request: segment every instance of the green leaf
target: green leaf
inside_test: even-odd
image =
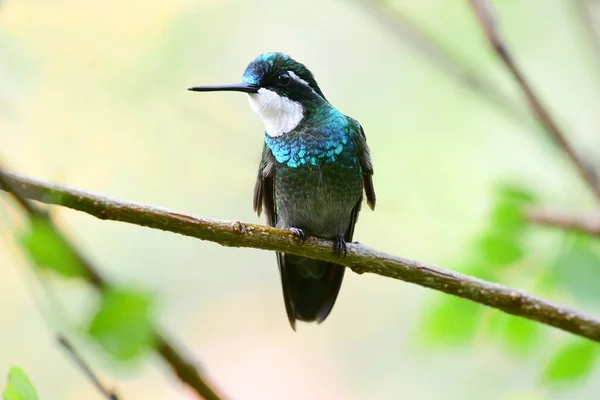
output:
[[[498,280],[498,276],[497,271],[494,267],[495,266],[490,264],[485,260],[478,258],[474,258],[459,265],[453,268],[456,270],[459,270],[465,274],[469,275],[485,280],[490,281],[494,281]]]
[[[430,309],[424,320],[423,325],[425,333],[422,338],[429,342],[450,345],[455,345],[467,343],[473,338],[480,320],[480,316],[482,311],[482,307],[475,303],[459,298],[447,296]]]
[[[3,393],[3,400],[37,400],[38,398],[34,387],[30,380],[23,370],[18,367],[11,367],[9,371],[7,385]]]
[[[546,368],[543,377],[546,382],[555,383],[566,383],[576,381],[585,377],[588,373],[592,371],[595,362],[600,350],[600,345],[591,341],[580,339],[575,339],[560,348],[553,356]]]
[[[513,185],[505,185],[498,187],[495,191],[495,204],[492,211],[491,224],[495,230],[503,232],[505,234],[516,234],[528,225],[523,217],[524,213],[524,207],[536,201],[532,193],[522,188],[519,188]]]
[[[514,184],[504,183],[497,186],[495,190],[495,194],[496,198],[524,205],[535,203],[537,200],[535,196],[531,191],[527,189]]]
[[[491,319],[489,325],[490,330],[493,336],[501,340],[508,350],[517,355],[521,355],[533,350],[540,341],[542,331],[539,324],[526,319],[509,315],[501,312],[495,311]]]
[[[559,255],[554,265],[554,274],[559,285],[563,288],[567,289],[572,296],[581,301],[590,304],[596,304],[600,303],[600,298],[598,288],[600,281],[600,247],[597,241],[584,235],[571,234],[568,241],[565,245],[563,250]]]
[[[503,185],[496,190],[493,207],[488,227],[475,241],[474,245],[476,258],[493,267],[509,265],[518,261],[524,256],[524,248],[522,234],[527,226],[523,217],[524,206],[532,202],[534,198],[530,193],[512,186]]]
[[[491,223],[496,229],[505,233],[516,233],[522,230],[526,226],[523,216],[523,208],[520,204],[510,201],[499,201],[493,208],[491,216]]]
[[[488,264],[496,266],[502,266],[514,263],[523,257],[524,251],[521,244],[515,235],[506,235],[499,231],[491,231],[486,233],[485,233],[476,240],[475,245],[476,252],[479,258],[483,259]]]
[[[40,268],[54,271],[66,277],[81,277],[86,275],[86,272],[80,263],[77,256],[73,251],[70,245],[61,234],[58,233],[50,221],[44,218],[37,218],[32,220],[31,229],[22,236],[21,242],[36,264]]]
[[[518,352],[524,352],[533,349],[537,343],[538,345],[541,334],[541,329],[540,324],[523,318],[512,316],[508,316],[508,319],[504,327],[504,336],[509,349]]]
[[[500,185],[494,193],[494,204],[488,226],[476,239],[471,253],[461,264],[461,270],[468,274],[492,281],[498,278],[498,267],[513,264],[523,258],[526,249],[523,234],[527,226],[523,217],[524,206],[535,201],[535,197],[527,190],[511,185]],[[455,344],[468,343],[474,336],[482,318],[482,307],[472,302],[452,297],[448,297],[432,307],[425,317],[423,324],[425,332],[424,339],[434,343]],[[499,330],[510,347],[520,351],[527,349],[534,342],[538,335],[538,327],[516,318],[504,319]]]
[[[96,338],[107,353],[120,360],[129,360],[139,356],[154,347],[155,336],[151,320],[151,312],[152,300],[150,295],[142,292],[130,289],[112,289],[103,295],[102,303],[89,328],[89,333]]]

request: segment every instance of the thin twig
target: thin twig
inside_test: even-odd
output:
[[[600,180],[596,172],[576,151],[568,141],[566,135],[558,126],[547,109],[541,102],[522,72],[517,66],[513,58],[503,40],[497,26],[496,20],[493,13],[492,8],[488,0],[469,0],[489,43],[518,83],[525,96],[534,115],[550,136],[564,152],[572,162],[597,199],[600,201]]]
[[[532,208],[526,211],[526,216],[529,221],[537,224],[553,226],[561,229],[580,232],[600,237],[600,212],[578,212],[544,208]]]
[[[369,272],[427,287],[501,310],[507,313],[533,320],[600,342],[600,320],[573,309],[558,305],[515,289],[405,258],[384,253],[356,243],[347,244],[348,252],[346,257],[337,259],[331,250],[333,242],[310,236],[304,243],[299,243],[295,235],[288,230],[253,224],[204,218],[186,213],[100,195],[58,184],[8,172],[0,172],[19,192],[21,196],[51,204],[59,205],[87,213],[100,219],[118,221],[167,231],[214,242],[231,247],[246,247],[283,252],[342,264],[358,273]]]
[[[89,379],[98,390],[101,393],[109,400],[120,400],[115,392],[109,390],[102,384],[97,376],[91,369],[88,364],[78,353],[70,341],[62,334],[56,333],[48,316],[43,310],[41,301],[37,296],[30,279],[26,279],[36,307],[46,327],[51,335],[56,337],[59,343],[69,354],[74,360],[79,368],[83,371],[85,376]],[[39,271],[33,271],[45,293],[47,302],[51,303],[52,311],[57,312],[59,305],[50,289],[47,282]],[[25,207],[25,204],[29,205],[28,209],[32,210],[36,209],[35,205],[20,196],[14,196],[17,202]],[[0,173],[0,188],[7,184]]]
[[[523,112],[523,108],[512,99],[497,85],[466,62],[462,61],[460,57],[437,38],[409,17],[405,15],[399,10],[386,5],[380,0],[357,0],[365,10],[390,31],[399,40],[421,56],[432,65],[473,92],[500,109],[508,116],[519,123],[530,125],[532,121],[527,114]]]
[[[13,179],[0,169],[0,189],[12,194],[14,198],[31,217],[46,219],[48,223],[55,229],[56,233],[64,238],[65,243],[69,243],[72,253],[86,272],[86,278],[89,283],[100,291],[105,291],[110,288],[110,285],[95,268],[67,239],[58,228],[54,225],[50,216],[28,201],[27,199],[42,201],[50,199],[43,195],[39,198],[33,198],[25,194],[26,187]],[[221,400],[225,398],[218,394],[207,382],[206,378],[202,376],[198,370],[181,354],[176,351],[174,345],[169,342],[163,333],[155,331],[156,343],[156,350],[161,357],[170,367],[175,375],[184,383],[194,390],[200,399],[209,400]],[[87,375],[89,369],[84,369]],[[91,379],[96,384],[97,380]]]
[[[78,353],[72,344],[68,340],[65,336],[59,334],[57,337],[58,342],[69,354],[74,360],[79,367],[98,390],[103,394],[110,400],[119,400],[119,398],[114,391],[108,390],[100,381],[88,365]]]
[[[593,56],[594,56],[597,66],[600,66],[600,32],[595,25],[595,19],[592,15],[592,9],[596,8],[600,10],[600,2],[590,2],[589,0],[578,0],[575,6],[579,15],[581,21],[591,44]],[[594,3],[594,6],[590,5]]]

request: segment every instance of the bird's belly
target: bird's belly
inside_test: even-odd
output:
[[[277,170],[275,178],[275,191],[277,218],[277,227],[296,227],[304,230],[308,233],[331,238],[344,234],[350,223],[352,210],[362,195],[362,175],[358,166],[338,165],[325,165],[318,167],[285,168]]]

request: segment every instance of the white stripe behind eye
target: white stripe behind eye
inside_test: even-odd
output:
[[[306,86],[310,87],[310,86],[307,81],[306,81],[298,76],[292,71],[287,71],[290,77],[296,81]]]

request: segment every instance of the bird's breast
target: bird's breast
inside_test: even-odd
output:
[[[275,193],[277,213],[280,226],[287,227],[292,226],[307,230],[307,232],[319,235],[333,237],[344,232],[348,226],[352,210],[362,195],[362,180],[360,168],[355,164],[330,163],[317,166],[312,165],[293,168],[284,166],[277,169],[275,175]]]

